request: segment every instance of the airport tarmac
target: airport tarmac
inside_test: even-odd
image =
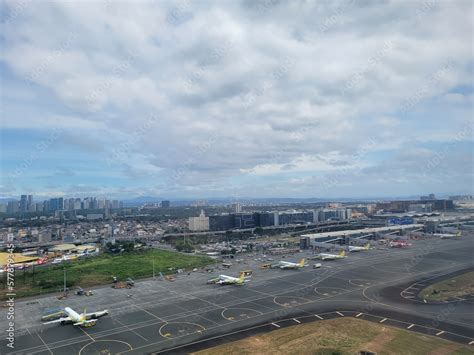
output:
[[[322,262],[322,269],[312,269],[310,265],[321,261],[309,260],[309,266],[301,270],[260,269],[261,262],[248,258],[242,263],[211,274],[198,272],[178,275],[176,281],[148,280],[137,282],[135,288],[117,290],[107,287],[97,288],[94,296],[71,296],[64,300],[58,300],[53,296],[18,301],[15,306],[15,318],[16,337],[14,350],[7,348],[4,338],[0,343],[0,353],[33,354],[140,354],[167,351],[184,351],[183,346],[191,344],[197,346],[207,339],[209,345],[244,334],[278,328],[309,321],[321,321],[328,318],[348,316],[366,319],[389,325],[398,326],[466,344],[474,344],[473,299],[463,299],[442,303],[426,303],[416,297],[417,291],[443,275],[454,273],[473,267],[473,235],[466,235],[459,239],[447,240],[434,239],[413,241],[413,247],[381,249],[350,253],[346,259]],[[78,312],[108,309],[111,315],[99,319],[94,327],[84,328],[67,325],[42,325],[40,319],[45,309],[69,306]],[[208,279],[219,274],[237,276],[239,270],[253,269],[252,281],[243,286],[206,285]],[[7,330],[7,311],[3,308],[0,312],[0,328]],[[311,252],[302,252],[283,260],[294,261],[311,256]]]

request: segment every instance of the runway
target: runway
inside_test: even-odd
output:
[[[193,273],[179,276],[175,282],[152,280],[138,282],[133,290],[115,290],[108,287],[98,289],[93,297],[72,296],[61,302],[51,296],[17,302],[16,307],[16,338],[14,352],[6,347],[6,340],[0,341],[0,353],[33,354],[139,354],[171,351],[175,352],[201,348],[255,333],[311,321],[317,321],[337,317],[354,317],[396,326],[467,344],[474,344],[474,320],[472,314],[473,299],[465,299],[454,302],[427,304],[405,297],[416,294],[417,285],[421,287],[444,275],[473,267],[472,255],[473,235],[466,235],[456,240],[415,240],[411,248],[401,249],[371,250],[366,252],[352,253],[344,260],[322,262],[322,269],[305,268],[301,270],[267,270],[257,268],[261,263],[247,257],[245,264],[236,264],[231,269],[214,273]],[[70,307],[80,312],[86,307],[88,312],[105,309],[111,314],[98,320],[96,327],[82,328],[67,325],[42,325],[39,319],[44,309],[59,305]],[[243,269],[253,269],[252,281],[244,286],[228,286],[206,285],[206,280],[217,274],[236,275]],[[6,329],[6,309],[0,311],[0,326]],[[290,260],[295,261],[312,254],[306,252],[295,254]],[[133,293],[132,297],[127,297],[127,293]]]

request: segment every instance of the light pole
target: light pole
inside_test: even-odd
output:
[[[64,267],[64,294],[66,294],[66,267]]]

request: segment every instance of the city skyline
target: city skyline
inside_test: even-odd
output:
[[[0,198],[15,198],[25,192],[44,198],[77,195],[97,195],[123,199],[145,196],[168,198],[281,197],[352,198],[438,194],[472,194],[472,106],[473,102],[472,5],[469,1],[368,3],[348,0],[337,2],[189,2],[140,2],[140,6],[110,2],[65,3],[2,2],[2,52],[0,62],[2,81],[2,140]]]

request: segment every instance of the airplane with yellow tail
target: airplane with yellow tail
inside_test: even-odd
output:
[[[355,252],[366,251],[370,249],[370,243],[368,243],[364,246],[349,246],[348,248],[350,252]]]
[[[321,260],[334,260],[346,258],[346,255],[345,250],[340,250],[342,251],[338,254],[320,253],[316,255],[316,259],[317,258]]]
[[[249,281],[249,280],[245,278],[245,272],[241,272],[239,276],[240,277],[235,277],[224,275],[218,275],[220,276],[214,278],[207,281],[208,284],[229,285],[239,285],[239,286],[243,285],[247,282]]]
[[[85,308],[83,313],[81,315],[69,307],[65,307],[64,311],[67,316],[51,321],[45,322],[42,324],[48,324],[59,323],[62,325],[67,324],[71,324],[71,323],[75,326],[80,326],[87,327],[95,325],[97,323],[97,319],[108,314],[108,310],[99,311],[97,312],[87,313]]]
[[[279,263],[274,266],[274,267],[282,269],[299,269],[305,267],[305,260],[303,257],[298,263],[283,261],[279,261]]]

